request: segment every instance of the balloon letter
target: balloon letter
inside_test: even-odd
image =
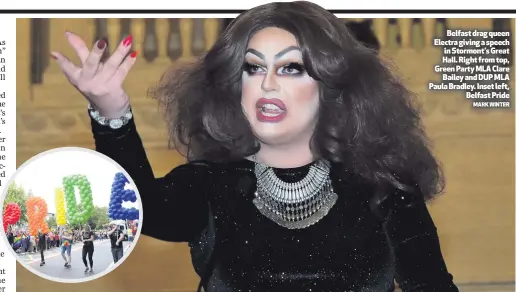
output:
[[[46,221],[46,217],[48,209],[47,210],[47,205],[43,198],[39,197],[30,197],[26,202],[28,222],[30,235],[36,236],[39,228],[44,233],[48,233],[49,229]]]
[[[129,189],[125,190],[125,185],[129,182],[123,173],[120,172],[115,175],[114,181],[112,185],[109,207],[109,217],[116,220],[135,220],[139,218],[139,211],[135,207],[129,208],[122,207],[122,202],[127,201],[135,203],[137,199],[134,190]]]
[[[8,225],[15,224],[17,223],[20,218],[21,214],[21,210],[18,204],[16,203],[7,203],[3,214],[3,220],[4,230],[7,231]]]
[[[67,212],[68,219],[67,221],[72,224],[82,224],[86,222],[90,217],[92,213],[94,208],[93,203],[92,193],[89,181],[84,175],[71,175],[63,178],[63,186]],[[75,195],[75,186],[77,186],[79,191],[80,198],[80,202],[83,210],[80,212],[78,212],[77,207],[77,203]]]
[[[66,214],[65,207],[64,194],[62,189],[58,187],[55,191],[55,195],[56,213],[56,222],[58,226],[61,226],[66,225]]]

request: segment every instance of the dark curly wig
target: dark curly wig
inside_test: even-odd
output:
[[[164,110],[169,125],[172,142],[180,152],[191,160],[225,161],[241,159],[257,152],[260,148],[241,107],[241,81],[246,47],[253,34],[266,27],[276,27],[284,29],[295,35],[302,50],[304,64],[309,75],[318,82],[320,93],[319,119],[311,143],[311,149],[316,156],[338,163],[376,185],[390,186],[402,190],[415,189],[428,199],[443,191],[444,183],[441,168],[429,149],[419,112],[413,101],[414,95],[392,74],[390,69],[377,55],[375,51],[363,45],[352,36],[343,21],[312,2],[297,1],[282,3],[272,3],[256,7],[239,15],[222,34],[211,49],[193,64],[167,72],[155,88],[151,89],[151,96],[157,99]]]

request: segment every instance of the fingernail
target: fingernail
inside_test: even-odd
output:
[[[97,48],[101,50],[104,49],[105,45],[106,45],[106,41],[103,39],[102,39],[98,41],[97,44]]]
[[[65,31],[65,36],[67,37],[72,34],[71,32],[67,31]]]
[[[51,58],[54,58],[52,59],[57,60],[57,57],[55,55],[51,54],[50,53]]]
[[[132,39],[133,39],[131,35],[128,36],[124,39],[122,43],[124,46],[128,46],[132,43]]]
[[[133,51],[130,55],[131,58],[136,58],[136,57],[139,53],[139,51]]]

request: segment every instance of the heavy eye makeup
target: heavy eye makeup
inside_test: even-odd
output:
[[[297,76],[298,75],[302,75],[305,73],[305,69],[303,65],[301,63],[297,62],[290,62],[286,64],[280,67],[279,66],[278,74],[281,75],[293,75]]]
[[[300,76],[304,74],[305,70],[304,66],[301,63],[293,61],[295,62],[287,62],[282,65],[276,66],[276,70],[278,75],[283,76],[285,75],[290,76]],[[266,74],[267,70],[266,66],[261,65],[257,62],[247,61],[244,63],[243,70],[251,76],[262,73]]]

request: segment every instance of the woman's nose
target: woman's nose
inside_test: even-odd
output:
[[[264,79],[261,86],[262,90],[266,92],[275,91],[279,91],[280,87],[277,81],[277,77],[273,72],[269,72],[268,74],[264,76]]]

